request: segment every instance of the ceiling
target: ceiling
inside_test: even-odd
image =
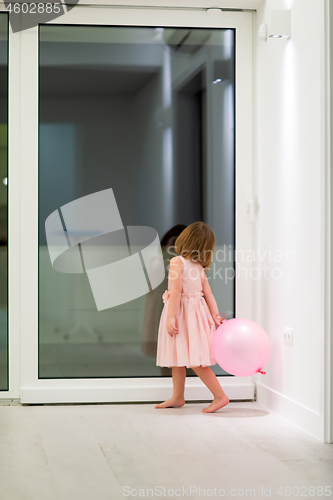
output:
[[[267,0],[117,0],[113,1],[109,0],[79,0],[78,5],[90,5],[95,6],[99,5],[106,6],[115,6],[119,7],[124,6],[142,7],[140,6],[159,7],[194,8],[204,9],[211,8],[245,9],[253,9],[255,10]],[[66,0],[66,4],[77,4],[77,0]],[[26,0],[16,0],[16,2],[22,3],[26,2]],[[3,0],[0,0],[0,7],[5,5],[4,4]]]
[[[124,5],[129,6],[134,6],[138,7],[142,6],[159,7],[175,7],[182,8],[180,7],[195,8],[209,8],[216,7],[220,8],[243,9],[257,9],[259,5],[265,2],[265,0],[190,0],[118,0],[114,1],[108,0],[79,0],[79,5],[91,5],[118,6],[120,7]],[[77,3],[77,0],[66,0],[66,3]]]

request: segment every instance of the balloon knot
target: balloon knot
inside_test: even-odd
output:
[[[266,371],[260,370],[257,371],[262,374],[266,374]]]

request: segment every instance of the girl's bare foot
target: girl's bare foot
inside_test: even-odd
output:
[[[158,404],[155,405],[155,408],[163,408],[176,407],[180,407],[184,405],[185,403],[185,399],[183,398],[175,398],[173,397],[162,403]]]
[[[210,405],[206,408],[203,409],[202,412],[207,413],[211,413],[216,411],[225,406],[229,403],[229,399],[225,394],[223,397],[219,398],[214,398],[214,399]]]

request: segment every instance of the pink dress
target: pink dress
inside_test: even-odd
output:
[[[179,332],[172,337],[168,334],[166,326],[169,298],[169,293],[168,289],[163,295],[164,307],[161,316],[159,326],[157,347],[156,364],[158,366],[170,367],[175,366],[186,366],[186,367],[215,365],[217,363],[212,352],[212,339],[216,329],[215,324],[203,294],[203,281],[205,272],[200,263],[187,259],[180,256],[184,264],[184,268],[182,276],[182,292],[180,300],[180,304],[176,318],[176,324]],[[170,277],[167,288],[170,289]]]

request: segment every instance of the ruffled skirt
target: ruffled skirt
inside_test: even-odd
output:
[[[182,293],[180,300],[180,305],[176,320],[176,324],[179,332],[172,337],[168,334],[166,326],[169,298],[169,293],[167,290],[162,297],[165,304],[161,316],[159,325],[157,346],[156,365],[165,367],[180,366],[192,367],[199,366],[209,366],[217,363],[213,355],[212,348],[212,341],[216,327],[206,302],[201,292]]]

